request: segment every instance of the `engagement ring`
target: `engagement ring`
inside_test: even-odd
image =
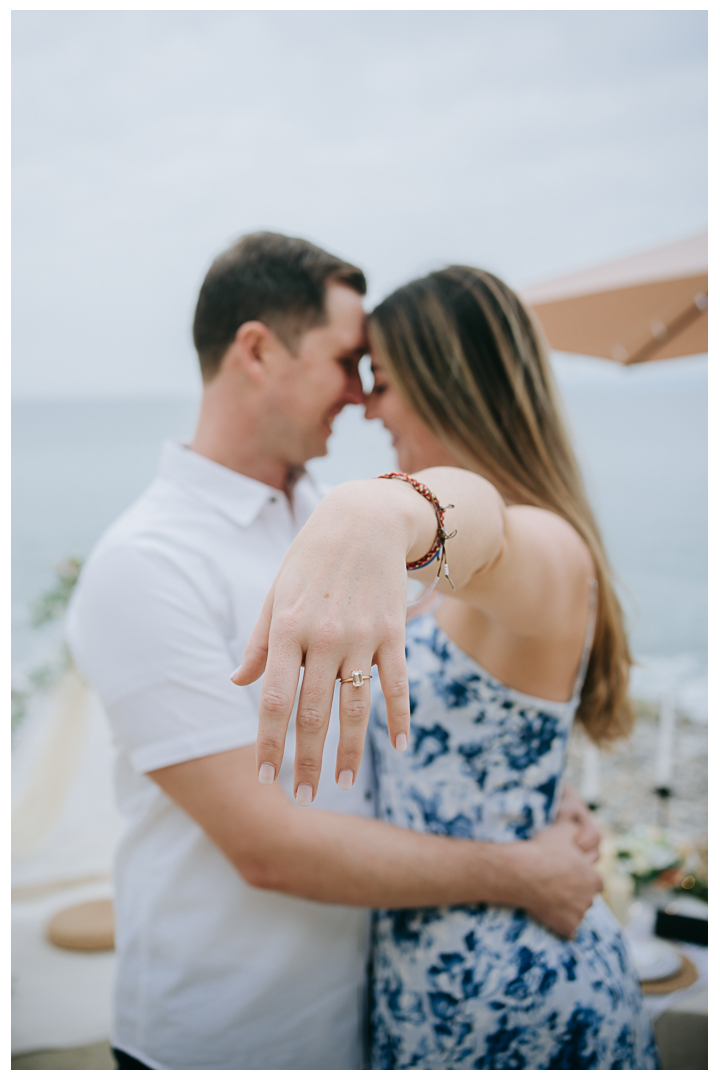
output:
[[[372,675],[364,675],[360,670],[352,672],[350,677],[339,679],[340,683],[352,683],[353,686],[360,687],[362,686],[365,680],[372,679]]]

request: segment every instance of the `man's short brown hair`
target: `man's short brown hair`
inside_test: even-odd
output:
[[[346,285],[361,295],[366,293],[366,280],[362,271],[305,240],[268,232],[258,232],[243,237],[213,262],[201,288],[194,318],[193,335],[204,381],[209,381],[217,373],[222,359],[242,324],[251,320],[262,321],[279,336],[290,349],[294,351],[304,331],[326,323],[325,297],[327,286],[331,281]]]

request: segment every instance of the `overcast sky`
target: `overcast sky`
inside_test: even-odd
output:
[[[707,16],[705,12],[68,12],[13,13],[13,303],[14,393],[19,396],[98,396],[194,395],[200,386],[189,333],[197,292],[212,257],[245,231],[268,228],[306,237],[365,267],[373,301],[404,280],[447,262],[464,261],[493,270],[516,287],[697,232],[707,224],[706,149]]]

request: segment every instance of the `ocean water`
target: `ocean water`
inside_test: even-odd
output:
[[[554,364],[566,414],[589,491],[619,582],[634,651],[640,662],[633,676],[636,694],[653,699],[673,689],[685,711],[699,720],[707,718],[707,359],[695,358],[644,365],[628,370],[587,358],[556,356]],[[108,523],[142,492],[154,474],[160,445],[165,438],[188,439],[192,434],[198,402],[184,399],[155,400],[22,400],[13,404],[12,579],[13,668],[17,679],[57,646],[58,628],[31,630],[29,604],[53,583],[53,566],[68,555],[86,556]],[[387,436],[378,422],[365,423],[360,409],[347,409],[337,420],[328,456],[311,462],[309,468],[321,482],[329,484],[390,470],[396,462]]]

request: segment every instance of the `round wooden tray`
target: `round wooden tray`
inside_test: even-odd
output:
[[[641,985],[643,992],[650,995],[665,994],[691,986],[698,979],[698,973],[694,963],[681,953],[682,969],[674,975],[664,979],[643,981]]]
[[[49,922],[46,933],[47,939],[53,944],[61,948],[78,951],[97,951],[112,950],[114,946],[114,917],[112,900],[104,899],[79,904],[60,911]]]

